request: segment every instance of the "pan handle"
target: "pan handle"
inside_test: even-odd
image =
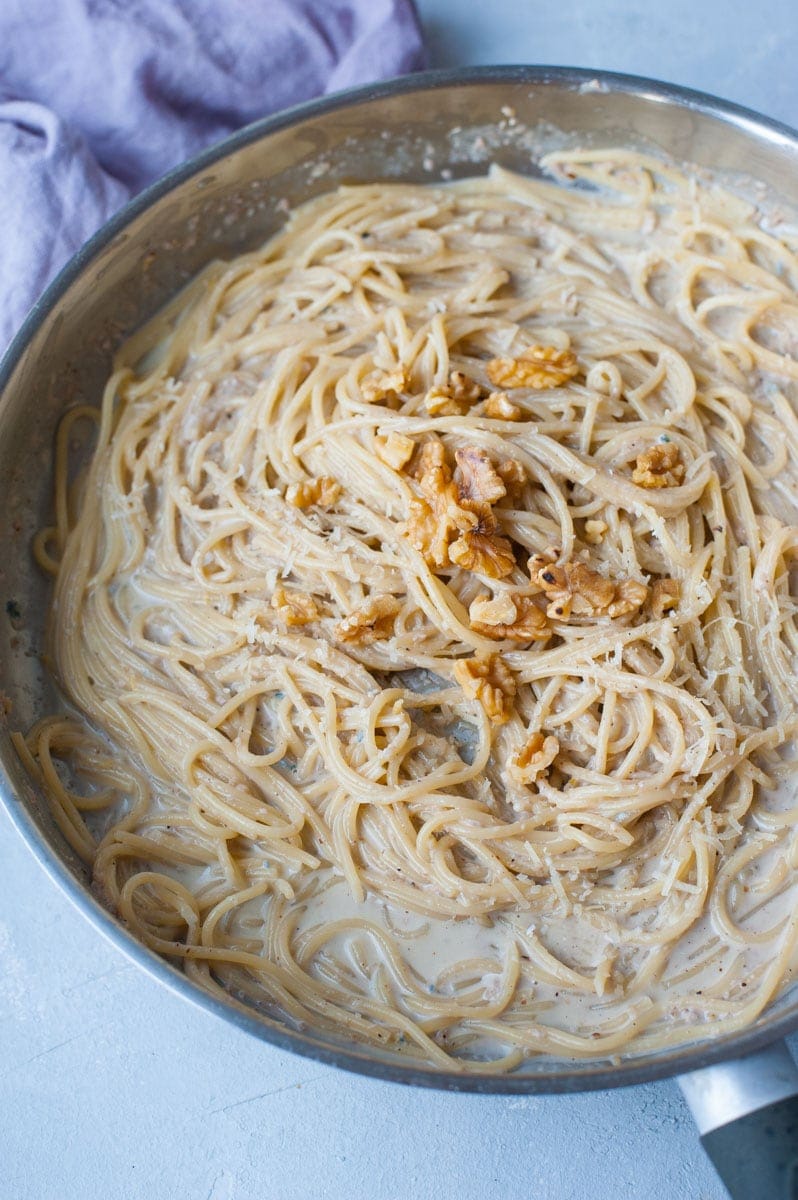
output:
[[[698,1126],[702,1144],[733,1200],[798,1200],[798,1069],[785,1043],[781,1042],[742,1059],[716,1064],[679,1077],[678,1082]]]

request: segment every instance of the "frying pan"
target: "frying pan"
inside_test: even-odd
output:
[[[736,1200],[798,1197],[798,1072],[781,1038],[798,1028],[798,987],[788,990],[747,1030],[645,1055],[602,1061],[532,1059],[512,1075],[446,1072],[287,1025],[229,999],[212,996],[141,944],[91,895],[88,873],[57,831],[43,795],[21,765],[9,740],[9,728],[24,730],[59,703],[40,661],[48,587],[30,559],[30,536],[46,519],[50,503],[52,438],[59,414],[68,404],[97,402],[116,346],[212,258],[232,256],[263,241],[284,222],[288,207],[345,182],[379,179],[430,181],[484,172],[490,160],[529,174],[539,150],[558,145],[643,147],[726,175],[745,191],[758,183],[798,211],[798,132],[706,95],[634,77],[558,68],[510,67],[427,73],[309,103],[250,126],[162,179],[122,210],[78,253],[34,308],[0,366],[0,475],[4,490],[0,529],[0,691],[9,711],[0,721],[0,794],[14,824],[42,866],[101,933],[150,974],[194,1003],[271,1043],[343,1068],[413,1085],[487,1093],[569,1092],[626,1085],[676,1075],[695,1115],[704,1145]]]

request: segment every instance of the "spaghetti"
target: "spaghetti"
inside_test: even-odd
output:
[[[618,152],[557,152],[543,161],[549,180],[502,171],[447,185],[350,186],[304,205],[262,249],[212,266],[121,349],[101,407],[67,412],[56,446],[55,524],[38,535],[37,560],[55,576],[49,655],[70,710],[42,720],[17,747],[47,789],[60,830],[93,870],[95,889],[141,939],[202,984],[286,1021],[464,1070],[514,1069],[528,1055],[592,1056],[645,1051],[748,1025],[790,979],[798,934],[795,757],[798,636],[791,572],[798,539],[798,238],[766,231],[751,204],[649,157]],[[71,486],[68,448],[85,422],[96,439],[89,467]]]

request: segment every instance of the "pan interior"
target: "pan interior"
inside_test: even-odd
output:
[[[49,583],[32,565],[31,536],[46,521],[50,506],[52,440],[59,414],[69,405],[98,402],[116,347],[210,260],[231,257],[261,242],[281,226],[292,206],[346,182],[384,179],[426,182],[483,173],[491,162],[532,174],[542,152],[561,146],[611,147],[621,144],[708,169],[739,191],[798,209],[798,141],[789,131],[713,101],[643,81],[553,69],[510,68],[429,75],[316,103],[249,128],[155,186],[120,214],[78,255],[37,306],[4,362],[0,384],[0,472],[6,494],[0,521],[0,780],[11,815],[43,864],[101,929],[141,964],[187,996],[272,1042],[358,1070],[420,1084],[497,1091],[564,1090],[628,1083],[695,1067],[728,1053],[751,1049],[798,1024],[798,1005],[785,993],[746,1034],[640,1058],[601,1063],[534,1059],[512,1077],[446,1075],[396,1057],[290,1030],[235,1003],[208,998],[179,972],[136,943],[91,897],[86,870],[58,833],[42,795],[23,770],[9,742],[8,729],[23,730],[59,703],[41,661]]]

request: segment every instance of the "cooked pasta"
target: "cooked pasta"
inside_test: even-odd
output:
[[[790,980],[798,937],[795,751],[798,645],[792,568],[798,541],[798,237],[787,227],[768,231],[753,204],[653,158],[621,151],[558,152],[543,160],[545,179],[502,171],[445,185],[350,185],[303,205],[262,249],[213,265],[121,349],[100,407],[69,410],[59,432],[55,461],[55,523],[36,539],[37,561],[54,575],[49,657],[67,705],[16,740],[21,755],[46,787],[61,833],[92,868],[95,890],[136,935],[203,985],[290,1024],[462,1070],[513,1069],[531,1055],[600,1057],[647,1051],[748,1025]],[[91,430],[90,464],[73,480],[71,446]]]

